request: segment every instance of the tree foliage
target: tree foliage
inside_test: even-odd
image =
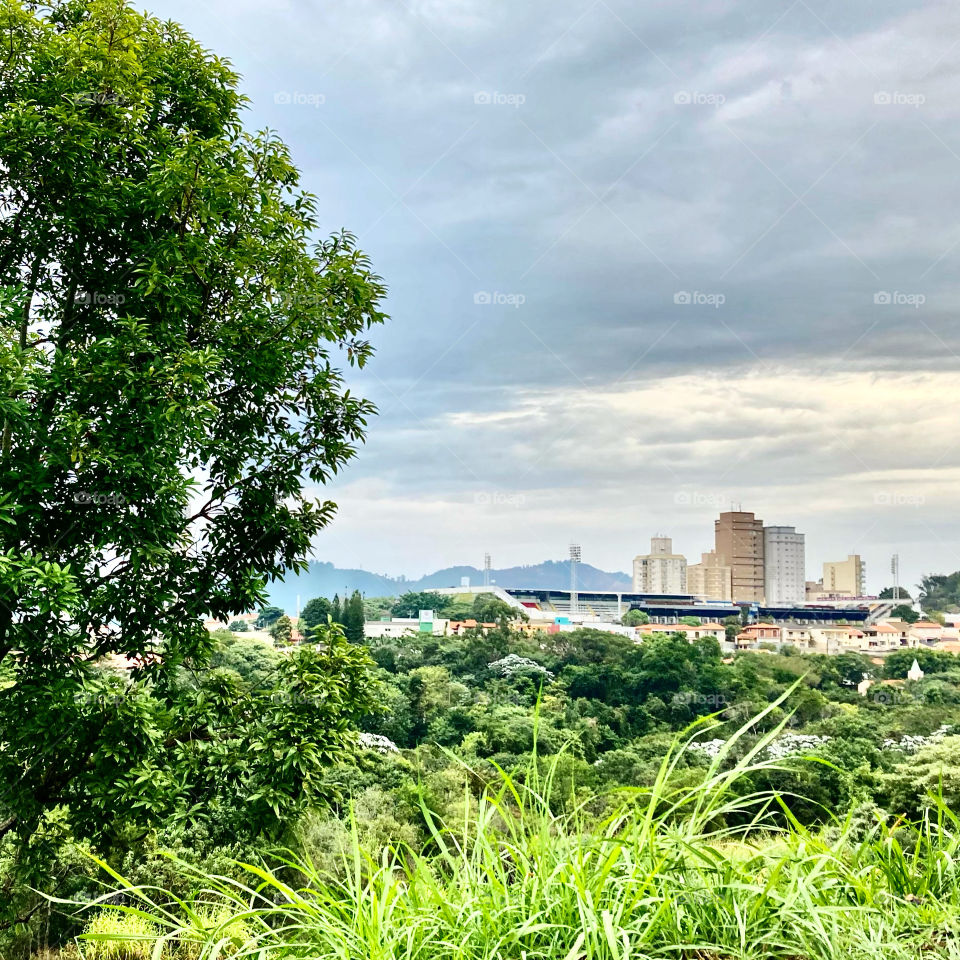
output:
[[[324,649],[300,652],[282,667],[289,685],[324,695],[282,708],[239,696],[235,680],[217,673],[187,692],[178,670],[203,663],[213,646],[203,620],[229,618],[264,603],[268,582],[304,564],[314,536],[330,521],[336,505],[304,495],[302,479],[321,485],[353,457],[373,407],[346,389],[335,357],[363,366],[372,351],[364,333],[382,319],[383,285],[347,233],[310,245],[318,222],[315,199],[302,191],[287,149],[274,135],[244,132],[236,74],[176,26],[136,12],[119,0],[65,0],[49,6],[4,0],[0,81],[0,477],[0,664],[10,678],[0,695],[0,838],[13,830],[25,842],[47,810],[66,809],[79,834],[103,834],[122,809],[134,818],[209,817],[226,805],[254,828],[275,822],[287,804],[308,795],[318,764],[334,758],[346,741],[346,726],[366,702],[361,652],[333,637]],[[103,670],[112,657],[121,674]]]
[[[391,609],[392,616],[399,618],[414,618],[418,616],[420,610],[433,610],[436,616],[441,616],[449,605],[451,598],[432,592],[407,592],[396,599]]]
[[[921,606],[924,610],[943,612],[960,612],[960,571],[947,575],[931,575],[923,577],[921,584],[919,597]]]
[[[307,628],[311,629],[317,625],[326,623],[332,611],[332,604],[325,598],[322,597],[309,600],[303,609],[301,616]]]

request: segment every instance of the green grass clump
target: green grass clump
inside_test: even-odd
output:
[[[198,960],[215,950],[218,955],[231,957],[241,952],[253,939],[253,931],[247,922],[237,917],[229,905],[222,903],[216,905],[202,906],[187,913],[187,922],[177,930],[175,942],[176,956],[185,960]]]
[[[106,908],[92,917],[87,924],[80,939],[83,960],[150,960],[151,954],[159,935],[159,928],[149,920],[135,914],[118,912]]]
[[[199,910],[216,910],[218,937],[208,937],[190,958],[217,956],[230,945],[234,955],[285,960],[750,960],[922,960],[960,957],[960,824],[952,812],[934,801],[928,816],[917,824],[838,821],[827,830],[810,832],[789,815],[789,798],[745,790],[752,773],[776,766],[763,751],[779,730],[773,730],[747,750],[740,739],[752,726],[747,723],[725,746],[697,785],[675,786],[684,742],[668,751],[654,785],[627,798],[614,814],[597,823],[580,807],[559,815],[550,808],[553,770],[539,777],[535,762],[520,776],[504,775],[478,798],[468,798],[462,823],[440,823],[423,807],[431,841],[423,852],[400,846],[377,859],[367,853],[355,834],[337,876],[320,872],[311,862],[292,858],[271,870],[249,864],[244,882],[211,876],[197,878],[203,888],[195,901],[183,903],[155,889],[131,886],[114,874],[125,898],[170,941],[183,944]],[[233,922],[244,936],[225,936]]]

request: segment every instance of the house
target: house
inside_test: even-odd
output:
[[[917,641],[910,642],[907,625],[902,621],[886,621],[866,626],[864,630],[865,638],[865,648],[872,651],[889,651],[908,646],[917,646]]]
[[[920,644],[931,645],[943,639],[944,632],[944,628],[941,624],[931,621],[922,621],[918,621],[908,628],[908,636],[916,638]]]
[[[737,649],[746,649],[755,648],[762,644],[774,644],[779,646],[781,642],[781,629],[777,624],[756,623],[745,627],[737,636],[736,641]]]
[[[485,634],[490,630],[499,626],[495,623],[479,622],[474,618],[469,618],[461,621],[450,621],[448,629],[451,635],[458,635],[465,630],[478,628]]]
[[[712,638],[722,643],[725,641],[726,634],[725,627],[721,624],[714,622],[708,622],[695,625],[677,623],[661,624],[653,623],[641,625],[636,628],[638,637],[648,637],[654,634],[664,634],[679,633],[685,635],[686,639],[691,642],[706,638]]]
[[[781,626],[781,643],[784,645],[792,645],[802,650],[808,649],[813,645],[813,640],[810,627],[796,624],[785,624]]]
[[[859,652],[863,649],[866,642],[864,632],[855,627],[848,625],[825,625],[811,628],[811,637],[813,649],[820,653],[831,654],[837,654],[851,652]]]

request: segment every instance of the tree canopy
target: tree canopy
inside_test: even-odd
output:
[[[3,6],[0,84],[0,593],[0,664],[9,680],[0,693],[0,780],[11,787],[0,796],[0,837],[12,831],[26,838],[46,810],[67,808],[77,832],[103,832],[118,809],[146,818],[198,811],[200,799],[228,786],[247,793],[243,815],[256,825],[288,795],[302,797],[311,766],[344,748],[346,723],[367,703],[362,654],[332,635],[324,650],[303,651],[284,668],[288,682],[311,691],[293,715],[252,706],[215,672],[204,689],[186,693],[178,668],[204,662],[214,646],[203,620],[230,618],[264,604],[268,582],[304,565],[313,538],[334,516],[335,503],[306,496],[303,480],[322,485],[354,456],[374,407],[347,389],[337,362],[364,365],[372,351],[365,332],[382,321],[383,284],[347,232],[314,242],[318,201],[302,190],[286,146],[272,134],[245,132],[237,74],[175,25],[136,12],[119,0],[68,0],[47,6],[9,0]],[[258,744],[256,776],[228,770]],[[113,657],[122,674],[103,672]]]

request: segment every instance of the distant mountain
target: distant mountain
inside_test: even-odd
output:
[[[484,572],[472,566],[449,567],[413,580],[402,577],[394,578],[357,569],[338,568],[331,563],[315,561],[310,563],[309,570],[299,575],[291,575],[283,582],[278,582],[270,586],[270,602],[292,613],[296,610],[298,594],[302,606],[310,599],[321,596],[345,595],[357,589],[368,596],[392,596],[407,592],[459,586],[463,577],[468,577],[472,585],[482,585]],[[491,580],[498,586],[512,588],[569,589],[571,564],[565,561],[544,561],[540,564],[491,570]],[[630,591],[632,579],[623,572],[606,572],[582,562],[577,572],[578,588],[585,590]]]

